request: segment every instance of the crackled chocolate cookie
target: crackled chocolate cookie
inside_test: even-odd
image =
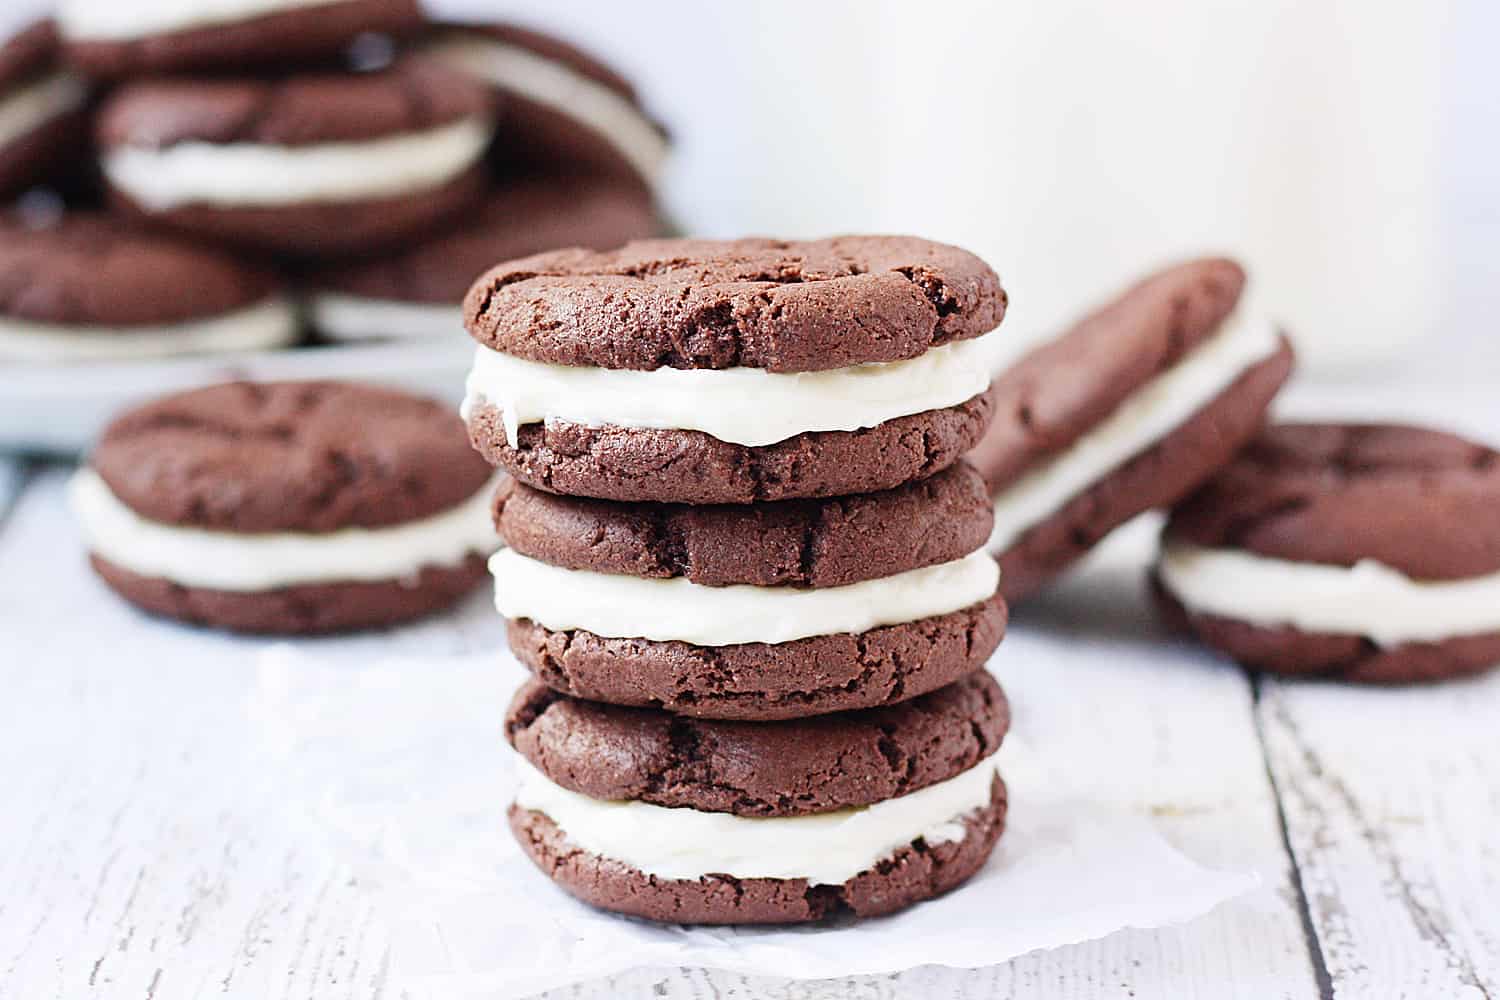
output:
[[[951,890],[983,867],[1005,824],[1006,794],[993,758],[1009,726],[1008,704],[992,676],[982,671],[916,699],[895,706],[788,721],[754,723],[684,719],[658,711],[596,704],[563,696],[534,681],[521,688],[506,718],[507,737],[521,755],[519,788],[509,821],[523,848],[542,871],[573,895],[602,908],[667,922],[723,924],[791,923],[848,913],[865,917],[886,914]]]
[[[855,236],[805,242],[646,240],[606,253],[572,250],[524,258],[494,267],[469,289],[464,324],[480,345],[464,405],[472,440],[485,456],[526,483],[551,492],[626,501],[738,503],[878,491],[942,471],[979,440],[989,419],[988,364],[1007,299],[994,272],[979,259],[957,248],[909,237]]]
[[[1028,596],[1074,563],[1115,528],[1144,511],[1174,504],[1230,459],[1261,426],[1270,402],[1290,374],[1293,353],[1284,336],[1265,320],[1237,309],[1246,280],[1238,263],[1222,259],[1200,259],[1169,268],[1142,281],[1053,340],[1030,351],[996,377],[989,395],[995,420],[970,458],[990,484],[995,500],[995,530],[989,546],[1002,563],[1004,594],[1013,601]]]
[[[56,30],[53,21],[40,21],[27,27],[0,44],[0,196],[10,196],[30,186],[55,179],[48,175],[53,168],[73,168],[67,161],[82,158],[87,147],[86,105],[90,93],[85,82],[60,64]]]
[[[462,300],[473,281],[497,261],[570,246],[606,250],[660,231],[650,200],[628,187],[594,180],[549,179],[512,182],[494,190],[459,225],[386,254],[316,270],[307,275],[312,321],[324,336],[337,340],[401,337],[462,337]]]
[[[489,517],[491,473],[467,446],[460,423],[438,402],[352,382],[231,383],[163,398],[122,415],[108,429],[72,485],[71,501],[97,573],[119,594],[148,611],[194,623],[250,632],[315,633],[394,624],[446,607],[483,581],[484,558],[498,544]]]
[[[1500,664],[1500,452],[1443,432],[1403,426],[1286,424],[1269,427],[1234,461],[1172,512],[1153,580],[1167,618],[1248,666],[1277,673],[1393,683],[1435,680],[1467,674]]]
[[[484,188],[482,156],[493,129],[489,94],[463,76],[438,65],[411,58],[375,72],[306,74],[271,79],[221,78],[147,80],[122,86],[106,101],[95,127],[113,203],[127,214],[166,227],[259,250],[303,256],[373,253],[421,232],[476,200]]]
[[[496,525],[510,547],[493,560],[498,608],[508,617],[512,650],[544,683],[570,695],[618,704],[658,707],[689,716],[732,719],[791,718],[902,701],[924,694],[980,669],[1003,637],[1007,610],[996,589],[997,565],[982,549],[991,528],[990,503],[979,474],[961,463],[930,478],[877,494],[727,506],[622,503],[558,496],[515,483],[501,489],[496,502]]]
[[[421,27],[423,19],[418,0],[214,0],[156,0],[147,4],[130,0],[61,0],[58,14],[66,41],[68,60],[90,74],[103,77],[139,76],[188,72],[212,72],[253,66],[267,68],[333,56],[362,33],[406,34]]]

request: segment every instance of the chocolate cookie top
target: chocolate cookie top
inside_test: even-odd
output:
[[[592,55],[567,42],[555,37],[512,25],[486,24],[447,24],[438,27],[443,34],[468,34],[479,35],[500,43],[525,49],[541,57],[564,65],[576,73],[603,86],[636,105],[640,104],[635,88],[627,79]]]
[[[999,325],[1007,300],[997,275],[980,259],[958,248],[906,236],[848,236],[799,242],[752,239],[720,241],[682,239],[637,241],[613,252],[558,251],[496,265],[471,288],[465,302],[465,323],[474,339],[493,349],[541,362],[622,369],[758,367],[777,372],[813,371],[911,358],[941,344],[984,334]]]
[[[147,519],[174,525],[237,532],[328,532],[347,527],[383,527],[427,517],[458,505],[486,486],[491,471],[467,444],[461,421],[443,403],[380,387],[340,382],[239,383],[220,385],[166,397],[123,414],[108,427],[89,461],[121,503]]]
[[[57,63],[59,44],[55,23],[50,20],[41,20],[23,28],[0,44],[0,88],[8,88],[29,82],[53,69]]]
[[[491,110],[487,90],[441,65],[410,57],[380,71],[297,75],[274,79],[157,79],[126,84],[112,94],[102,107],[95,130],[103,148],[125,145],[159,148],[190,140],[221,144],[246,143],[297,146],[331,142],[364,141],[436,127]]]
[[[1106,305],[1088,315],[1056,339],[1035,350],[997,378],[990,389],[997,413],[989,431],[970,457],[994,489],[1009,483],[1043,458],[1068,447],[1146,383],[1181,361],[1186,354],[1216,332],[1234,309],[1245,285],[1245,271],[1233,260],[1206,258],[1175,265],[1146,278]]]
[[[1377,561],[1417,579],[1445,580],[1500,572],[1500,452],[1443,432],[1407,426],[1285,424],[1268,427],[1230,464],[1173,512],[1166,536],[1204,546],[1240,548],[1270,558],[1345,566],[1369,559]]]
[[[992,527],[992,507],[982,477],[962,462],[930,478],[883,492],[817,500],[791,500],[751,505],[700,506],[612,502],[554,495],[512,481],[496,495],[496,524],[508,544],[521,554],[567,568],[651,578],[683,577],[708,587],[729,585],[835,587],[955,560],[983,547]]]
[[[276,276],[211,248],[135,230],[108,216],[76,213],[47,226],[34,227],[14,214],[0,216],[0,315],[34,322],[66,325],[127,326],[172,323],[219,315],[264,299],[278,287]]]
[[[390,255],[315,272],[307,276],[314,287],[371,298],[459,305],[474,279],[498,261],[567,246],[605,250],[657,232],[660,228],[648,199],[631,188],[582,180],[537,179],[510,184],[497,190],[459,226]]]
[[[961,773],[996,751],[1009,726],[1009,706],[998,684],[988,672],[979,671],[943,688],[899,705],[795,720],[764,722],[713,721],[679,717],[651,709],[627,708],[567,698],[532,680],[514,698],[506,718],[506,733],[513,746],[552,781],[585,795],[605,800],[639,800],[666,806],[750,816],[805,815],[870,804],[916,791]]]

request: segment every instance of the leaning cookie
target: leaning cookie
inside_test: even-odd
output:
[[[484,188],[481,158],[492,131],[490,100],[483,89],[441,66],[407,59],[377,72],[301,75],[281,79],[215,78],[142,81],[120,87],[105,103],[96,126],[104,172],[115,207],[132,216],[187,233],[263,250],[305,256],[374,252],[421,231],[470,204]]]
[[[1238,458],[1172,513],[1153,580],[1166,617],[1246,665],[1275,673],[1394,683],[1436,680],[1468,674],[1500,664],[1500,452],[1441,432],[1404,426],[1291,424],[1268,427]]]
[[[459,422],[438,402],[350,382],[233,383],[168,397],[126,413],[111,425],[72,485],[71,500],[96,572],[121,596],[148,611],[189,622],[246,632],[307,634],[395,624],[447,607],[483,580],[485,558],[497,544],[489,516],[490,472],[468,449]]]
[[[418,29],[424,21],[417,0],[218,0],[212,3],[196,0],[62,0],[58,13],[70,62],[94,76],[109,77],[239,69],[249,65],[268,67],[335,55],[361,33],[405,33]]]
[[[84,111],[90,92],[84,80],[60,65],[56,29],[52,21],[41,21],[29,26],[0,44],[0,196],[7,196],[48,179],[48,168],[64,165],[70,154],[81,159],[87,144],[87,128]]]
[[[493,558],[497,607],[509,620],[509,643],[519,659],[550,687],[572,695],[616,704],[650,706],[696,717],[757,720],[791,718],[902,701],[926,693],[981,668],[1000,642],[1006,623],[1006,607],[997,592],[998,564],[982,550],[992,523],[983,480],[962,463],[928,479],[881,493],[824,500],[794,500],[752,505],[706,506],[610,502],[557,496],[514,483],[497,496],[496,524],[510,547]]]
[[[14,215],[0,216],[0,361],[56,364],[141,359],[193,354],[241,352],[279,347],[292,342],[299,332],[294,310],[274,273],[238,260],[218,250],[171,238],[143,233],[107,216],[80,213],[68,215],[51,224],[36,226]]]
[[[995,530],[989,545],[1004,567],[1003,590],[1010,601],[1027,597],[1071,565],[1115,528],[1144,511],[1174,504],[1230,459],[1261,426],[1270,403],[1292,370],[1291,346],[1271,323],[1238,307],[1245,281],[1243,269],[1230,260],[1203,259],[1169,268],[1141,282],[1052,341],[1031,351],[996,377],[990,395],[996,416],[989,432],[970,457],[995,491]]]
[[[464,407],[473,443],[489,460],[528,484],[553,492],[625,501],[735,503],[879,491],[934,474],[952,464],[979,440],[991,415],[987,373],[1006,299],[998,278],[981,260],[957,248],[909,237],[856,236],[804,242],[641,240],[614,252],[562,251],[503,263],[480,278],[465,298],[465,325],[479,345]]]
[[[507,736],[521,755],[519,788],[509,816],[512,830],[531,859],[562,888],[592,905],[645,918],[676,923],[769,924],[809,921],[840,914],[868,917],[887,914],[951,890],[982,868],[1005,826],[1006,792],[993,758],[1009,726],[1009,709],[992,676],[981,672],[915,700],[891,707],[790,721],[754,723],[686,720],[652,710],[603,705],[567,698],[534,681],[521,688],[506,717]]]

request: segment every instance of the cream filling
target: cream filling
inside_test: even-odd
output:
[[[350,341],[395,338],[427,339],[463,335],[462,310],[457,304],[444,305],[369,298],[336,293],[318,293],[310,299],[309,308],[312,324],[331,339]]]
[[[477,36],[456,33],[431,45],[428,50],[437,58],[460,71],[514,93],[574,119],[607,139],[644,179],[654,181],[668,153],[668,142],[652,122],[629,100],[609,88],[564,65],[526,49]]]
[[[1351,567],[1273,559],[1238,550],[1205,548],[1180,542],[1167,543],[1157,567],[1164,586],[1191,611],[1232,619],[1267,628],[1292,627],[1302,631],[1366,637],[1383,647],[1430,642],[1500,631],[1500,573],[1452,581],[1419,581],[1376,561],[1362,561]]]
[[[70,73],[59,72],[26,85],[0,101],[0,144],[8,144],[29,134],[44,124],[80,107],[87,99],[88,89],[84,80]]]
[[[192,204],[238,207],[353,201],[391,197],[439,188],[476,163],[490,140],[492,125],[487,118],[470,117],[429,129],[358,142],[334,142],[291,147],[259,143],[214,143],[192,140],[157,148],[125,145],[105,152],[102,166],[111,183],[148,209],[159,211]]]
[[[241,310],[206,319],[171,324],[131,326],[69,325],[41,323],[0,317],[0,360],[14,362],[68,363],[168,357],[189,354],[245,352],[280,347],[292,342],[299,332],[294,309],[286,300],[276,297]]]
[[[805,879],[812,884],[840,885],[920,838],[930,846],[964,839],[966,816],[989,805],[996,766],[993,755],[954,777],[897,798],[823,814],[788,817],[746,817],[631,801],[598,800],[558,786],[523,759],[516,760],[520,782],[516,800],[519,807],[546,815],[572,843],[590,853],[624,863],[648,875],[675,880],[693,880],[709,874],[740,878]]]
[[[339,0],[63,0],[58,4],[57,16],[62,33],[69,38],[83,40],[131,39],[237,22],[284,11],[330,5]]]
[[[472,554],[487,555],[499,545],[490,515],[491,490],[486,487],[452,509],[418,521],[381,528],[346,528],[324,534],[292,533],[241,534],[176,526],[147,520],[125,506],[94,471],[83,466],[70,483],[70,503],[90,551],[116,565],[143,576],[163,578],[182,585],[238,592],[261,591],[302,584],[356,581],[413,580],[424,566],[455,567]]]
[[[553,631],[582,629],[604,637],[686,642],[707,647],[759,642],[773,644],[821,635],[850,634],[954,612],[991,598],[999,584],[999,565],[982,550],[951,562],[834,588],[763,587],[744,585],[709,587],[681,578],[653,579],[555,567],[505,548],[491,559],[497,608],[507,619],[529,619]]]
[[[776,373],[749,367],[694,371],[664,367],[649,371],[566,366],[531,361],[479,346],[467,383],[464,415],[483,402],[501,407],[508,442],[515,448],[520,425],[557,420],[580,424],[701,431],[725,442],[752,447],[768,446],[806,432],[851,431],[876,426],[894,418],[958,405],[988,389],[993,354],[1006,348],[1003,337],[995,333],[942,345],[905,361],[864,364],[818,372]]]
[[[1279,345],[1278,331],[1271,322],[1232,317],[1220,331],[1197,347],[1177,365],[1145,384],[1104,420],[1064,450],[995,495],[995,526],[987,547],[999,554],[1010,548],[1028,530],[1043,521],[1104,476],[1160,441],[1233,384],[1246,370],[1275,353]]]

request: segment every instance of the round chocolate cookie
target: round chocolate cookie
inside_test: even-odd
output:
[[[56,29],[52,20],[35,22],[0,44],[0,196],[9,196],[38,183],[55,179],[49,175],[53,168],[71,168],[77,165],[66,161],[83,159],[87,148],[86,106],[90,93],[84,81],[61,66]]]
[[[1002,831],[1007,798],[992,761],[1009,725],[1009,706],[991,675],[981,672],[902,705],[781,722],[751,723],[689,720],[656,711],[595,704],[565,697],[534,681],[521,688],[506,718],[507,736],[523,757],[521,785],[510,813],[512,829],[531,859],[562,888],[594,905],[651,919],[687,923],[783,923],[814,920],[839,913],[874,917],[948,891],[981,868]],[[878,844],[861,831],[879,827]]]
[[[73,485],[72,500],[96,570],[122,596],[152,612],[206,625],[255,632],[308,633],[394,624],[448,605],[483,580],[483,558],[498,544],[489,517],[490,472],[465,445],[461,425],[440,403],[387,389],[337,382],[231,383],[168,397],[127,412],[110,425]]]
[[[16,214],[0,216],[0,360],[18,362],[80,362],[267,349],[291,343],[299,332],[294,311],[273,273],[230,257],[219,250],[141,232],[107,216],[75,212],[49,224],[34,225]]]
[[[978,473],[962,463],[930,478],[881,493],[839,498],[728,506],[629,504],[556,496],[512,482],[497,494],[496,525],[515,555],[570,570],[661,580],[679,579],[710,588],[840,588],[958,562],[981,550],[991,526],[989,501]],[[854,633],[820,634],[785,641],[708,645],[682,641],[602,636],[583,628],[554,630],[527,618],[514,618],[507,628],[512,649],[524,664],[553,689],[591,700],[659,708],[694,717],[756,720],[798,717],[902,701],[941,687],[982,667],[1003,637],[1007,610],[991,584],[986,594],[953,610]]]
[[[487,92],[460,75],[434,64],[407,58],[380,72],[295,75],[277,79],[152,80],[124,85],[108,98],[95,125],[112,203],[123,212],[163,226],[256,249],[303,256],[373,253],[421,232],[477,200],[485,186],[481,158],[493,128]]]
[[[1225,463],[1253,436],[1293,365],[1290,344],[1271,324],[1236,311],[1246,280],[1240,265],[1224,259],[1202,259],[1171,267],[1144,280],[998,375],[989,391],[995,418],[983,441],[969,456],[990,484],[996,503],[996,529],[990,545],[1003,567],[1002,589],[1010,601],[1027,597],[1069,567],[1118,526],[1145,511],[1175,503]]]
[[[1153,583],[1166,618],[1250,667],[1278,673],[1393,683],[1435,680],[1476,672],[1500,663],[1500,452],[1442,432],[1406,426],[1285,424],[1267,428],[1235,460],[1172,512]]]
[[[219,71],[226,67],[268,67],[332,57],[362,33],[406,34],[421,28],[423,19],[418,0],[244,0],[207,4],[193,0],[145,4],[107,0],[63,0],[59,12],[70,61],[93,76],[112,77]]]

